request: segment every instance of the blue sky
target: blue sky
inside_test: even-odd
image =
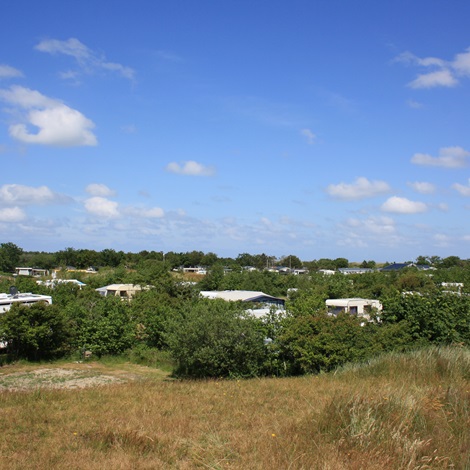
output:
[[[211,251],[223,256],[263,253],[278,257],[294,254],[305,260],[345,257],[350,260],[403,261],[426,255],[469,257],[470,245],[470,1],[443,2],[434,0],[401,1],[206,0],[82,2],[5,0],[0,8],[0,238],[32,251],[57,251],[67,247],[132,251]]]

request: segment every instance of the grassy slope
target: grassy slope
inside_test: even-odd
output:
[[[296,378],[237,381],[212,381],[194,382],[164,381],[149,377],[142,381],[82,390],[44,390],[28,392],[5,392],[0,395],[0,453],[9,468],[126,469],[193,468],[274,469],[363,469],[470,468],[470,353],[469,349],[427,349],[407,355],[390,355],[365,365],[346,368],[334,374]]]

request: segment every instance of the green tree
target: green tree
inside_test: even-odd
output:
[[[398,293],[383,300],[384,310],[380,316],[385,323],[394,323],[406,321],[409,326],[409,331],[414,341],[422,343],[433,343],[442,344],[459,343],[470,344],[470,297],[440,293],[421,295],[403,295]]]
[[[154,347],[162,349],[167,347],[166,338],[168,328],[168,324],[175,315],[179,308],[186,304],[184,300],[172,297],[167,293],[162,293],[155,289],[151,289],[142,292],[135,296],[130,304],[131,310],[132,322],[135,326],[135,331],[136,341],[149,347]],[[190,308],[189,303],[187,308]]]
[[[173,319],[169,326],[167,340],[171,353],[178,365],[176,373],[183,376],[198,378],[209,377],[230,377],[237,376],[250,377],[258,375],[262,370],[266,354],[263,335],[259,320],[245,314],[243,306],[221,300],[200,300],[178,317]]]
[[[293,317],[286,320],[285,327],[280,339],[282,354],[289,365],[290,373],[317,373],[323,371],[329,371],[347,362],[362,360],[370,355],[371,338],[362,326],[359,318],[348,314],[342,314],[335,317],[331,317],[324,314],[316,314]]]
[[[224,267],[219,263],[215,263],[212,267],[201,282],[199,284],[201,290],[218,290],[222,288],[224,277]]]
[[[288,267],[292,269],[299,269],[303,267],[303,263],[302,262],[297,256],[293,255],[288,255],[281,258],[279,263],[282,266]]]
[[[9,242],[0,244],[0,271],[5,272],[14,272],[18,264],[23,253],[23,249],[11,242]]]
[[[99,356],[106,354],[117,354],[121,353],[132,346],[135,341],[136,326],[132,320],[130,305],[129,302],[122,301],[117,297],[102,297],[94,299],[86,299],[85,303],[77,302],[68,305],[66,309],[67,316],[73,323],[76,331],[74,345],[76,349],[88,348],[95,354]]]
[[[349,265],[349,261],[345,258],[337,258],[334,260],[334,264],[337,269],[340,268],[347,268]]]
[[[64,355],[69,351],[72,334],[72,328],[66,316],[58,306],[39,302],[29,306],[14,304],[11,309],[0,316],[0,335],[3,341],[7,343],[7,351],[13,358],[25,358],[29,360],[36,360],[56,358]]]

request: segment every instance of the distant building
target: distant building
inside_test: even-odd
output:
[[[231,290],[226,290],[224,291],[201,291],[200,295],[205,298],[214,299],[222,299],[228,301],[236,301],[247,302],[280,306],[285,306],[285,300],[281,298],[272,296],[259,291]]]
[[[206,275],[207,273],[207,272],[206,268],[201,267],[197,266],[199,267],[184,267],[179,269],[184,273],[191,273],[195,274]]]
[[[15,270],[15,275],[18,276],[26,276],[39,277],[48,275],[48,270],[44,269],[28,267],[16,267]]]
[[[337,272],[335,270],[325,269],[319,269],[318,272],[324,275],[333,275]]]
[[[35,282],[39,285],[42,285],[50,288],[54,288],[56,286],[60,284],[70,284],[77,285],[80,289],[85,286],[86,286],[86,284],[76,279],[52,279],[50,280],[43,281],[39,280]]]
[[[325,302],[329,316],[335,316],[341,313],[349,313],[349,314],[364,318],[369,321],[371,320],[370,315],[374,310],[378,312],[382,311],[383,307],[379,300],[356,298],[345,298],[341,299],[329,299]]]
[[[463,283],[451,282],[442,282],[441,285],[445,290],[443,290],[444,293],[457,295],[461,296],[464,285]]]
[[[214,299],[222,299],[226,301],[238,301],[253,305],[246,309],[246,312],[258,318],[264,317],[273,311],[279,315],[285,313],[284,307],[285,303],[284,299],[272,296],[259,291],[228,290],[226,291],[201,291],[200,294],[203,298]]]
[[[114,284],[95,289],[97,291],[103,296],[114,296],[119,297],[123,300],[130,300],[136,293],[149,288],[143,287],[139,285],[129,284]]]
[[[349,274],[361,274],[370,273],[375,271],[375,269],[369,268],[355,267],[353,268],[338,268],[338,272],[344,274],[348,275]]]
[[[433,270],[437,269],[427,265],[418,265],[414,263],[393,263],[380,269],[380,271],[385,272],[389,272],[398,271],[407,268],[415,268],[418,270]]]

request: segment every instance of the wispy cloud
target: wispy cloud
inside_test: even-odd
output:
[[[69,202],[72,200],[70,197],[56,193],[46,186],[34,187],[16,184],[6,184],[0,187],[0,205],[39,205],[60,204]]]
[[[443,247],[447,247],[450,245],[451,239],[448,235],[444,234],[438,234],[440,233],[433,235],[433,237],[432,237],[434,241],[436,246]]]
[[[470,197],[470,178],[469,181],[467,185],[466,186],[459,183],[456,183],[452,185],[452,188],[459,192],[462,196],[469,197]]]
[[[417,78],[408,84],[408,86],[415,89],[419,88],[446,87],[453,87],[457,85],[458,81],[453,75],[451,71],[446,69],[423,74],[419,74]]]
[[[165,213],[163,209],[159,207],[147,208],[129,207],[122,210],[123,214],[138,218],[151,219],[160,218],[164,217]]]
[[[15,78],[22,77],[23,73],[19,70],[15,68],[5,64],[0,64],[0,79],[3,78]]]
[[[107,186],[103,184],[93,183],[88,185],[85,189],[85,191],[89,194],[93,196],[97,196],[106,197],[113,196],[115,195],[115,191],[111,189]]]
[[[456,54],[453,60],[448,61],[434,57],[419,58],[410,52],[406,52],[401,54],[395,58],[395,62],[399,62],[417,66],[423,68],[430,70],[418,75],[415,79],[408,83],[409,87],[417,89],[423,88],[446,87],[455,87],[459,82],[459,77],[470,77],[470,47],[463,53]]]
[[[382,211],[394,213],[405,214],[413,214],[427,212],[428,208],[426,204],[422,202],[414,201],[408,200],[410,199],[394,196],[388,199],[381,207]]]
[[[417,101],[409,99],[406,103],[408,106],[409,107],[413,109],[419,109],[423,107],[423,104]]]
[[[434,185],[432,183],[426,182],[410,182],[407,184],[417,192],[423,194],[430,194],[434,193],[436,189]]]
[[[461,168],[467,166],[468,157],[470,157],[470,153],[461,147],[456,146],[454,147],[447,147],[439,149],[439,156],[435,157],[428,154],[418,153],[414,154],[411,160],[412,163],[425,166],[435,166],[449,168]]]
[[[397,228],[395,222],[391,217],[385,216],[370,216],[365,218],[350,218],[338,225],[338,231],[341,235],[336,242],[338,246],[342,246],[358,248],[365,248],[369,246],[374,247],[378,245],[390,247],[400,243],[401,239],[397,232]]]
[[[186,161],[181,163],[172,162],[167,165],[166,169],[168,172],[182,175],[197,176],[213,176],[215,173],[215,168],[210,166],[205,166],[195,161]]]
[[[91,74],[100,71],[115,73],[127,79],[131,80],[135,80],[135,71],[131,68],[115,62],[108,61],[105,56],[94,51],[89,48],[84,44],[75,38],[69,38],[68,40],[48,39],[42,41],[34,47],[36,50],[54,55],[60,54],[72,57],[75,59],[83,73]],[[76,78],[76,74],[72,72],[67,72],[61,76],[64,78]]]
[[[331,184],[326,188],[326,192],[333,198],[344,200],[356,200],[368,198],[389,192],[391,187],[386,182],[378,180],[374,181],[370,181],[364,177],[358,177],[353,184],[342,183],[336,184],[338,185]]]
[[[85,146],[97,146],[97,140],[92,131],[94,123],[78,111],[64,104],[60,101],[46,96],[37,91],[20,86],[12,86],[8,89],[0,89],[0,99],[14,106],[19,110],[23,109],[27,111],[23,116],[24,122],[12,124],[9,128],[9,135],[19,141],[30,144],[38,144],[62,147]],[[31,132],[28,125],[38,129],[36,133]]]
[[[316,136],[310,129],[306,128],[305,128],[300,130],[300,132],[302,136],[306,138],[306,140],[309,145],[313,145],[314,144],[316,139]]]

